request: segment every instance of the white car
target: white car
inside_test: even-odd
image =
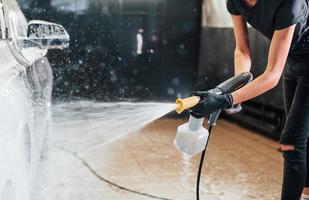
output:
[[[42,158],[42,153],[44,149],[48,144],[46,139],[49,133],[50,117],[50,109],[52,84],[52,71],[46,56],[48,49],[61,49],[69,46],[69,36],[65,29],[60,25],[48,22],[35,20],[28,23],[26,19],[15,0],[0,0],[0,200],[30,200],[33,190],[35,184],[37,169]]]

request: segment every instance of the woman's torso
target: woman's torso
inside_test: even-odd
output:
[[[275,31],[283,29],[296,23],[296,26],[290,51],[289,56],[298,56],[302,58],[307,57],[309,58],[309,14],[309,0],[257,0],[256,4],[253,7],[249,8],[243,0],[228,0],[227,3],[228,10],[233,14],[241,14],[248,23],[254,28],[260,32],[266,37],[271,40]]]

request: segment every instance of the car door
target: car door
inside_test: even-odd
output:
[[[5,38],[5,29],[4,20],[4,16],[3,14],[4,8],[2,4],[2,0],[0,2],[0,40],[6,39]]]
[[[0,71],[0,75],[15,66],[19,65],[14,56],[13,56],[9,47],[9,41],[7,33],[8,30],[5,23],[4,18],[4,11],[5,13],[4,7],[2,1],[0,1],[0,64],[1,62]]]

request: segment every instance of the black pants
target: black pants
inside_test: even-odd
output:
[[[304,187],[309,187],[309,142],[308,138],[309,134],[309,62],[298,62],[289,58],[288,60],[283,77],[285,109],[286,110],[287,120],[280,140],[280,144],[287,145],[291,145],[295,147],[295,150],[287,151],[283,151],[284,163],[284,173],[282,189],[282,195],[281,200],[299,200],[301,196]]]

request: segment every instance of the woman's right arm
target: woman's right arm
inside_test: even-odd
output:
[[[235,73],[236,75],[241,73],[250,71],[251,65],[251,55],[249,41],[248,30],[247,25],[244,19],[241,15],[231,15],[232,19],[235,38],[236,42],[236,46],[234,56],[234,61]]]

